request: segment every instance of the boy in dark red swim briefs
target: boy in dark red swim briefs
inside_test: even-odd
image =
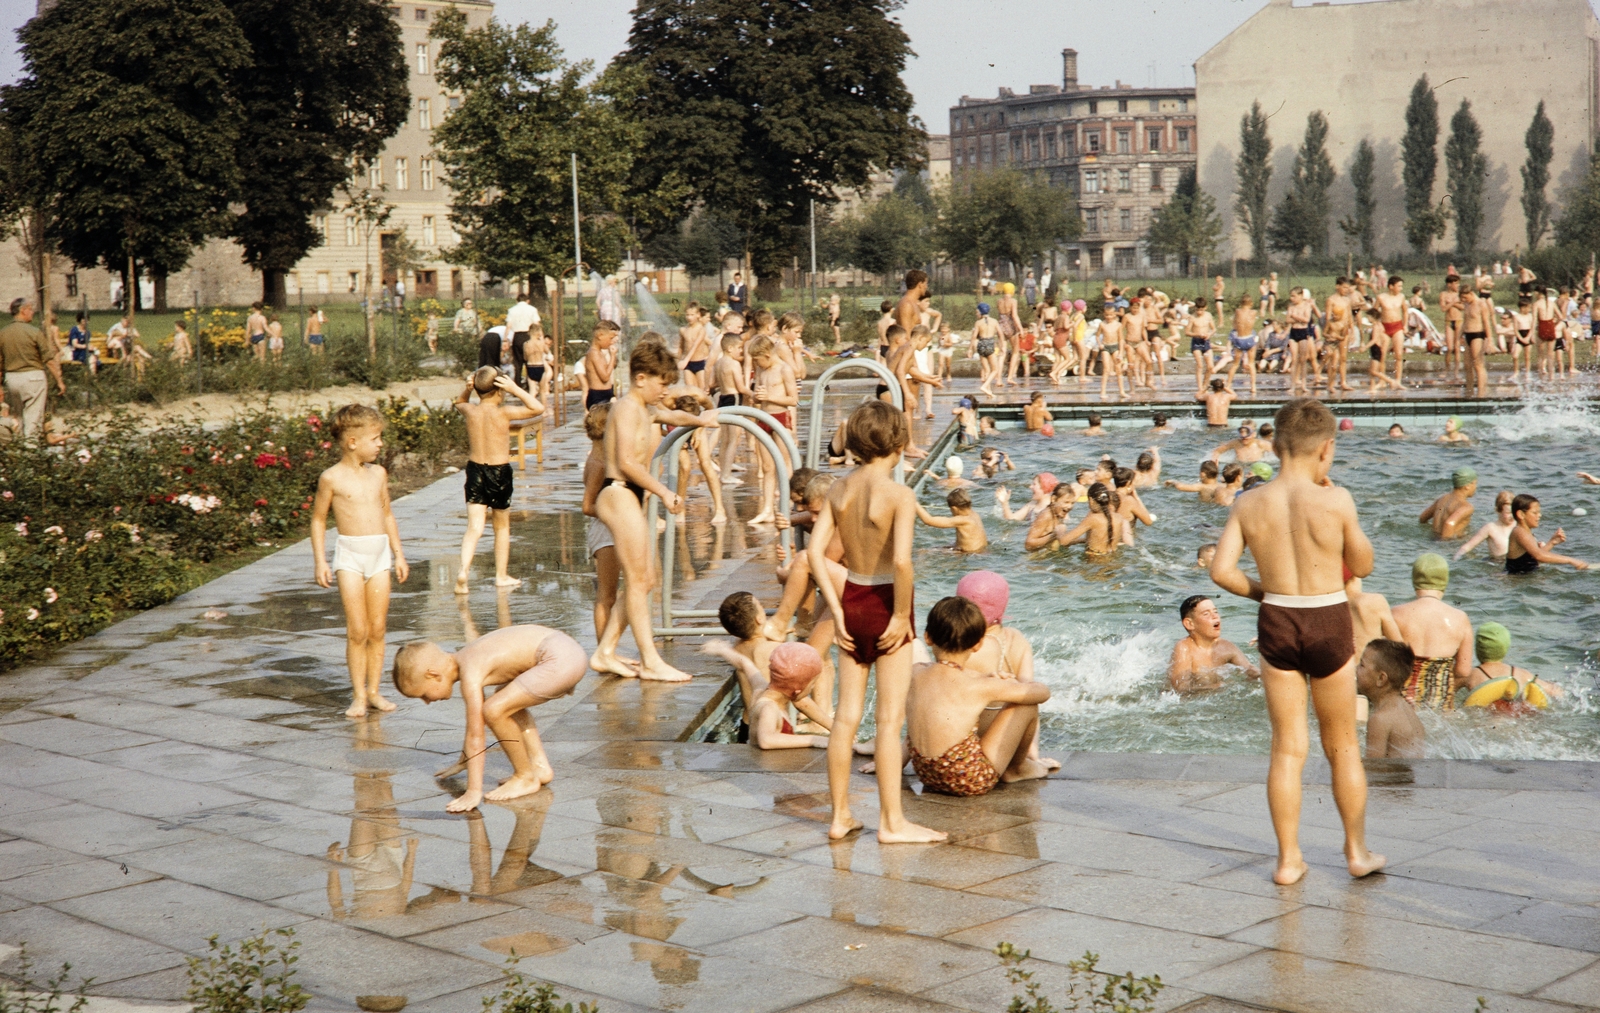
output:
[[[903,755],[900,742],[911,675],[913,626],[913,577],[911,551],[916,516],[914,491],[894,480],[894,470],[910,440],[906,414],[885,402],[873,400],[854,410],[846,425],[846,446],[860,465],[833,485],[817,513],[807,551],[812,573],[828,573],[827,548],[837,529],[848,574],[841,595],[830,580],[819,581],[819,588],[835,620],[835,641],[840,648],[839,697],[828,748],[828,773],[833,815],[828,837],[837,840],[862,827],[849,810],[850,765],[855,737],[863,712],[869,671],[877,667],[876,764],[881,814],[877,838],[885,843],[942,841],[946,834],[907,821],[901,807]]]
[[[1274,879],[1280,886],[1295,883],[1308,871],[1298,841],[1302,772],[1308,749],[1307,686],[1317,714],[1324,751],[1331,765],[1333,792],[1345,831],[1344,851],[1351,876],[1365,876],[1383,867],[1385,858],[1367,850],[1365,839],[1366,781],[1356,734],[1356,700],[1353,626],[1344,586],[1346,572],[1363,577],[1372,571],[1374,550],[1361,529],[1351,494],[1329,481],[1337,430],[1336,419],[1323,403],[1311,398],[1290,399],[1275,416],[1274,449],[1282,462],[1279,476],[1234,502],[1211,568],[1212,579],[1223,589],[1259,601],[1258,636],[1263,682],[1273,734],[1267,798],[1280,853]],[[1251,551],[1260,575],[1259,582],[1241,571],[1238,564],[1245,549]]]

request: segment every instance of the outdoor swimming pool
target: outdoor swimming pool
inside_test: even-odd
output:
[[[959,556],[947,550],[951,534],[919,526],[915,553],[918,619],[970,569],[990,568],[1007,576],[1012,588],[1008,622],[1028,634],[1036,653],[1036,677],[1051,687],[1042,736],[1045,747],[1066,750],[1265,754],[1271,740],[1259,682],[1233,674],[1220,692],[1183,700],[1166,688],[1165,674],[1172,643],[1184,634],[1176,608],[1190,593],[1214,594],[1223,615],[1223,636],[1240,644],[1253,659],[1256,605],[1221,592],[1195,564],[1196,547],[1217,539],[1227,511],[1172,489],[1146,490],[1142,498],[1159,523],[1137,531],[1138,544],[1107,563],[1086,561],[1081,547],[1032,554],[1021,551],[1026,526],[993,517],[993,480],[971,491],[990,533],[990,551],[980,556]],[[1581,486],[1572,472],[1600,468],[1600,419],[1584,401],[1570,398],[1532,398],[1520,413],[1466,422],[1473,446],[1438,444],[1444,420],[1406,419],[1407,440],[1388,439],[1388,422],[1367,422],[1341,437],[1332,478],[1352,491],[1378,560],[1365,588],[1398,603],[1411,599],[1410,566],[1418,552],[1437,551],[1449,558],[1459,543],[1438,543],[1416,515],[1449,487],[1449,473],[1467,463],[1480,473],[1473,529],[1493,515],[1493,497],[1502,487],[1539,496],[1544,507],[1541,539],[1563,526],[1569,539],[1562,552],[1600,564],[1600,486]],[[1446,600],[1466,610],[1475,624],[1498,620],[1513,633],[1510,660],[1566,687],[1567,696],[1547,711],[1520,719],[1481,712],[1423,713],[1430,757],[1600,760],[1599,622],[1600,569],[1579,573],[1568,567],[1546,567],[1531,577],[1509,578],[1482,547],[1454,565]],[[1006,480],[1019,506],[1036,471],[1049,470],[1063,477],[1107,454],[1130,468],[1141,450],[1160,447],[1166,477],[1194,482],[1200,460],[1232,433],[1187,421],[1172,435],[1152,436],[1143,425],[1109,430],[1104,437],[1079,437],[1067,423],[1053,440],[1010,429],[986,442],[1007,450],[1018,467]],[[945,513],[944,494],[928,483],[921,499],[934,512]]]

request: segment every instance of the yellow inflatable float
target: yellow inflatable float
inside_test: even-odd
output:
[[[1520,696],[1520,686],[1513,676],[1505,676],[1487,681],[1469,693],[1464,702],[1465,707],[1487,707],[1496,702],[1515,700]]]

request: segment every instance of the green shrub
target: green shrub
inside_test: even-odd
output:
[[[515,969],[520,958],[513,954],[506,962],[507,983],[500,993],[483,997],[482,1003],[483,1013],[597,1013],[598,1008],[596,1004],[580,1003],[576,1010],[570,1002],[559,1006],[560,997],[550,984],[542,982],[535,984]]]
[[[195,1013],[297,1013],[309,1003],[311,995],[291,980],[296,973],[298,942],[293,940],[293,928],[281,928],[239,941],[237,947],[220,945],[215,934],[208,939],[208,955],[203,958],[190,958],[188,973],[190,986],[187,997]]]
[[[1068,962],[1069,982],[1066,1005],[1056,1006],[1040,993],[1040,985],[1034,981],[1035,973],[1022,970],[1022,964],[1030,958],[1031,951],[1017,949],[1009,942],[1000,942],[994,951],[1005,967],[1007,977],[1013,986],[1023,988],[1023,994],[1014,995],[1006,1013],[1062,1013],[1084,1009],[1100,1013],[1149,1013],[1154,1009],[1156,996],[1165,987],[1157,975],[1136,978],[1131,971],[1121,975],[1109,974],[1097,969],[1098,955],[1087,951],[1082,958]]]
[[[56,975],[42,982],[32,980],[32,963],[27,953],[26,942],[19,947],[20,970],[14,977],[15,984],[8,984],[6,980],[0,978],[0,1013],[80,1013],[88,1003],[85,993],[93,979],[81,979],[77,988],[69,995],[65,986],[70,973],[71,963],[63,963]],[[70,1005],[63,1005],[63,999],[71,999]]]

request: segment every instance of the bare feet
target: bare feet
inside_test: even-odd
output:
[[[792,622],[787,630],[778,627],[773,620],[769,620],[761,627],[761,634],[765,639],[778,643],[784,643],[793,628]]]
[[[369,693],[368,698],[370,705],[383,712],[391,712],[397,710],[397,705],[377,693]]]
[[[1292,885],[1300,881],[1309,869],[1306,863],[1299,858],[1289,861],[1281,858],[1273,877],[1275,884],[1283,886]]]
[[[743,485],[742,479],[729,475],[721,478],[721,483],[724,488]]]
[[[465,595],[469,593],[469,589],[466,576],[462,575],[457,578],[454,587],[454,593],[458,595]]]
[[[465,812],[476,808],[481,802],[483,798],[481,792],[472,792],[468,791],[454,799],[446,805],[446,811],[454,813]]]
[[[770,525],[775,522],[775,515],[770,509],[760,513],[746,523],[751,526],[757,526]]]
[[[861,829],[864,825],[847,812],[840,815],[835,816],[828,832],[829,840],[839,840]]]
[[[519,586],[522,582],[520,578],[514,578],[507,576],[497,577],[494,583],[496,587],[503,588],[507,588]]]
[[[693,676],[667,664],[662,660],[655,666],[641,666],[637,674],[640,679],[648,681],[679,682],[691,681]]]
[[[467,766],[467,757],[464,749],[460,754],[457,760],[449,764],[434,773],[434,777],[442,779],[454,776],[465,770]]]
[[[1002,774],[1001,781],[1007,783],[1031,779],[1038,779],[1046,777],[1051,770],[1040,760],[1026,759],[1013,770],[1009,770]]]
[[[881,823],[877,835],[880,843],[935,843],[945,841],[948,836],[945,832],[937,831],[902,819],[894,830]]]
[[[1349,873],[1354,878],[1361,878],[1381,870],[1386,864],[1385,856],[1362,849],[1358,857],[1347,857]]]
[[[627,678],[637,677],[639,674],[637,662],[621,658],[614,654],[603,654],[598,650],[591,655],[589,662],[589,667],[598,673],[615,675]]]
[[[367,706],[364,699],[358,699],[349,707],[345,713],[346,718],[361,718],[366,716],[367,712]]]
[[[538,792],[543,784],[537,772],[524,775],[516,775],[502,783],[499,787],[485,794],[484,799],[494,802],[506,801]]]
[[[715,513],[711,521],[715,525],[725,524],[727,520],[727,516],[725,512],[720,511]]]

